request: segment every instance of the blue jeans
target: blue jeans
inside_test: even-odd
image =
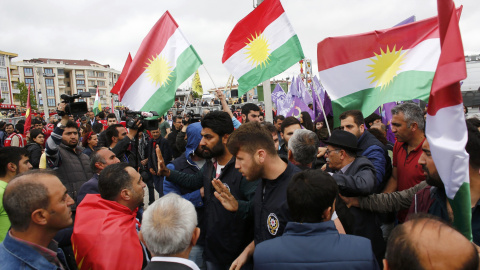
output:
[[[196,244],[192,249],[189,256],[189,260],[193,261],[201,270],[206,270],[206,266],[204,261],[203,258],[203,253],[204,247],[200,245]]]

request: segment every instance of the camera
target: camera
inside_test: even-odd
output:
[[[185,115],[185,118],[181,120],[183,121],[181,122],[183,123],[181,124],[186,125],[194,123],[202,121],[201,120],[201,115],[199,114],[194,114],[194,113],[192,110]],[[189,119],[185,119],[186,118],[188,118]]]
[[[82,92],[75,95],[69,95],[63,94],[60,96],[64,103],[66,103],[65,110],[65,114],[70,115],[82,115],[88,112],[88,107],[86,102],[73,102],[78,98],[84,98],[91,97],[91,94],[88,92]]]
[[[128,110],[130,111],[126,111],[126,127],[135,130],[143,131],[144,130],[154,130],[158,129],[159,125],[158,123],[158,119],[148,120],[144,118],[146,118],[155,116],[159,116],[157,112],[153,111],[147,112],[136,111],[132,111]],[[139,119],[140,121],[141,127],[139,128],[136,123]]]

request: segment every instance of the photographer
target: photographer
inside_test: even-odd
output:
[[[136,155],[134,152],[128,150],[131,144],[138,132],[138,130],[141,126],[140,120],[137,120],[134,128],[130,128],[127,135],[127,129],[120,124],[114,124],[108,127],[106,131],[107,144],[109,148],[116,156],[120,161],[128,163],[133,166],[135,165],[135,161]]]
[[[168,133],[167,140],[169,143],[172,150],[173,158],[177,158],[184,152],[179,150],[176,145],[176,139],[178,134],[182,129],[183,125],[182,122],[182,118],[179,116],[174,116],[173,119],[173,125],[172,130],[169,135]]]

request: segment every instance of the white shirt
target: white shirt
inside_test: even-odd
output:
[[[159,261],[160,262],[171,262],[183,264],[193,269],[194,270],[200,270],[196,264],[193,261],[186,259],[178,257],[164,257],[156,256],[151,259],[151,262]]]

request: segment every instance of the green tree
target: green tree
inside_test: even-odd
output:
[[[21,106],[25,106],[27,105],[28,91],[28,86],[26,86],[24,82],[21,82],[17,84],[17,87],[20,91],[20,95],[19,93],[18,98],[21,104]],[[30,95],[30,102],[32,109],[36,110],[37,109],[37,105],[35,96],[35,92],[34,89],[32,89]]]
[[[200,98],[200,97],[199,93],[198,93],[194,91],[191,92],[193,98],[197,99]]]

